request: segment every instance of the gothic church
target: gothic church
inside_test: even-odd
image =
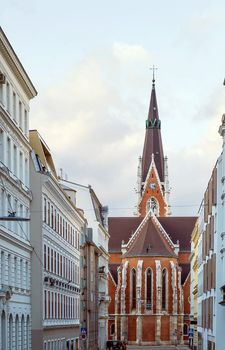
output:
[[[109,289],[111,300],[109,307],[109,339],[116,339],[127,340],[129,344],[153,345],[183,343],[188,340],[187,335],[189,323],[190,264],[189,263],[191,234],[197,217],[170,217],[169,196],[170,192],[167,159],[163,153],[163,145],[161,135],[161,122],[159,118],[154,77],[153,78],[148,117],[146,121],[146,127],[143,153],[139,160],[138,173],[138,215],[133,217],[109,217],[109,232],[110,236],[109,245],[110,258]]]

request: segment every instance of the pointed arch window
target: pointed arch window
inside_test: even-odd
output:
[[[153,275],[151,267],[146,270],[146,310],[152,310],[153,290]]]
[[[146,212],[148,212],[150,209],[151,208],[154,214],[157,216],[159,215],[159,208],[158,201],[153,197],[151,197],[147,202],[146,208]]]
[[[166,309],[166,303],[167,287],[167,270],[165,269],[163,269],[162,274],[162,311],[165,311]]]
[[[112,337],[115,333],[115,323],[112,323],[110,327],[110,334]]]
[[[132,269],[131,274],[131,310],[136,309],[136,270],[134,269]]]
[[[4,310],[3,309],[1,316],[1,347],[2,349],[6,349],[6,315]]]

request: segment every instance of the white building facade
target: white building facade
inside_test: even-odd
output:
[[[221,154],[217,162],[217,198],[218,202],[217,225],[217,230],[215,238],[216,264],[216,285],[215,308],[215,344],[216,342],[215,350],[224,349],[225,339],[224,325],[225,323],[225,114],[222,118],[222,123],[219,129],[219,132],[222,137],[223,141],[222,150]]]
[[[29,218],[30,214],[30,203],[32,198],[30,189],[29,170],[29,158],[30,150],[28,130],[29,130],[29,102],[37,93],[33,85],[5,35],[0,27],[0,217],[9,216]],[[0,283],[0,348],[5,350],[8,349],[31,349],[31,254],[32,248],[30,242],[30,225],[28,221],[6,221],[0,220],[0,242],[1,260]]]
[[[31,205],[32,211],[31,227],[32,231],[31,242],[35,249],[35,253],[32,254],[32,308],[33,312],[32,323],[32,349],[59,350],[77,350],[79,346],[80,324],[80,236],[85,224],[85,221],[80,211],[78,211],[73,202],[66,194],[61,187],[56,176],[53,162],[48,149],[44,142],[36,131],[31,131],[31,135],[30,140],[35,152],[32,152],[31,179],[31,184],[32,192],[34,197]]]
[[[78,207],[83,209],[85,218],[86,218],[88,227],[92,229],[92,240],[99,250],[98,267],[98,346],[99,350],[105,349],[108,336],[108,305],[110,300],[108,293],[108,263],[109,259],[108,248],[109,235],[108,231],[107,220],[108,208],[101,205],[96,195],[91,186],[85,186],[61,179],[61,184],[66,188],[70,188],[76,190],[76,202]]]

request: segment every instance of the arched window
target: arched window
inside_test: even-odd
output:
[[[29,315],[27,315],[26,326],[26,346],[27,350],[31,349],[30,348],[30,336],[29,338],[30,330],[30,320]]]
[[[165,311],[166,309],[166,301],[167,285],[167,270],[165,269],[163,269],[162,274],[162,310]]]
[[[152,271],[149,267],[146,271],[146,310],[151,310],[152,308],[152,301],[153,295],[152,296],[153,289],[152,291],[153,281],[153,276]]]
[[[26,347],[24,346],[25,340],[24,342],[25,338],[24,340],[25,336],[24,338],[25,334],[24,335],[25,324],[24,315],[22,315],[21,324],[21,349],[23,349]]]
[[[15,350],[18,350],[19,348],[19,319],[18,315],[16,315],[15,326]]]
[[[148,212],[150,209],[151,208],[154,214],[157,216],[159,215],[159,206],[157,200],[153,197],[151,197],[147,202],[146,208],[146,212]]]
[[[12,314],[10,314],[9,321],[9,349],[12,349],[13,339],[13,319]]]
[[[4,309],[2,312],[1,319],[1,347],[2,349],[6,349],[6,317]]]
[[[136,309],[136,273],[135,269],[132,269],[131,274],[131,309]]]
[[[110,334],[112,337],[115,333],[115,325],[116,324],[112,323],[110,329]]]

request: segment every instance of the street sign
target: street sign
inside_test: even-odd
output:
[[[194,334],[194,329],[191,329],[190,327],[188,334],[189,338],[193,338]]]
[[[86,336],[87,332],[87,328],[83,327],[82,327],[80,332],[82,333],[80,334],[85,334]]]

